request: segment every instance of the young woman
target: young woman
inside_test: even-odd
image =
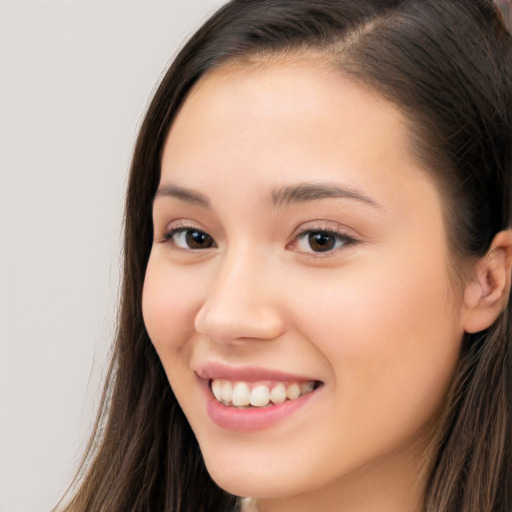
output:
[[[510,228],[512,40],[489,0],[233,0],[207,21],[178,55],[151,103],[136,145],[126,204],[124,281],[118,337],[100,414],[68,511],[226,511],[455,512],[503,512],[512,510],[510,393],[511,374],[509,298],[512,257],[512,232]]]

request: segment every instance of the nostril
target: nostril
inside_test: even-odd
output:
[[[268,305],[263,303],[259,304],[254,300],[244,300],[240,299],[236,301],[211,300],[204,304],[195,317],[194,326],[197,332],[206,336],[219,343],[232,343],[251,340],[268,340],[277,338],[283,334],[285,325],[282,317],[277,308]]]

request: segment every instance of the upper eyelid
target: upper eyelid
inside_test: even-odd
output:
[[[168,233],[174,230],[178,230],[180,229],[185,230],[189,229],[203,232],[211,236],[209,231],[199,223],[188,219],[175,219],[165,223],[160,231],[164,234]],[[155,224],[155,233],[157,230]]]
[[[167,227],[164,231],[164,236],[168,236],[169,234],[173,234],[186,231],[195,231],[200,232],[208,236],[214,240],[214,237],[206,230],[202,228],[197,227],[193,225],[183,225],[181,226],[176,226],[171,228]]]
[[[292,242],[296,240],[300,239],[306,235],[312,233],[325,233],[336,237],[340,239],[344,239],[353,242],[360,242],[359,237],[345,232],[332,229],[324,229],[306,228],[300,231],[293,237]]]
[[[327,220],[313,220],[301,223],[293,232],[292,239],[308,232],[326,232],[341,236],[357,239],[360,238],[359,234],[353,229],[345,225],[335,221]]]
[[[326,233],[342,237],[346,237],[355,238],[354,236],[350,235],[342,230],[338,230],[333,228],[321,228],[310,227],[304,228],[299,230],[295,236],[299,237],[305,234],[310,233]]]

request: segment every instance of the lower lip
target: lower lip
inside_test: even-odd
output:
[[[242,432],[246,432],[262,430],[270,427],[291,415],[308,404],[321,388],[321,387],[294,400],[288,400],[281,404],[258,408],[238,409],[240,408],[226,406],[216,400],[213,396],[208,388],[207,412],[211,420],[217,425],[228,430]]]

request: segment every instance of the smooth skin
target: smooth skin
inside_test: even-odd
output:
[[[255,497],[258,511],[412,512],[420,502],[424,455],[439,406],[459,355],[464,331],[479,331],[492,323],[504,307],[510,285],[511,233],[501,232],[492,245],[493,256],[471,264],[463,291],[454,282],[439,194],[431,178],[413,159],[404,118],[394,105],[315,61],[289,62],[277,60],[266,65],[227,66],[209,73],[194,87],[173,125],[163,151],[161,181],[153,209],[155,236],[144,287],[143,311],[147,329],[177,398],[196,435],[210,475],[222,487],[235,495]],[[251,432],[235,432],[217,426],[207,415],[203,388],[195,372],[211,360],[233,367],[249,365],[290,372],[323,382],[306,405],[267,429]]]

